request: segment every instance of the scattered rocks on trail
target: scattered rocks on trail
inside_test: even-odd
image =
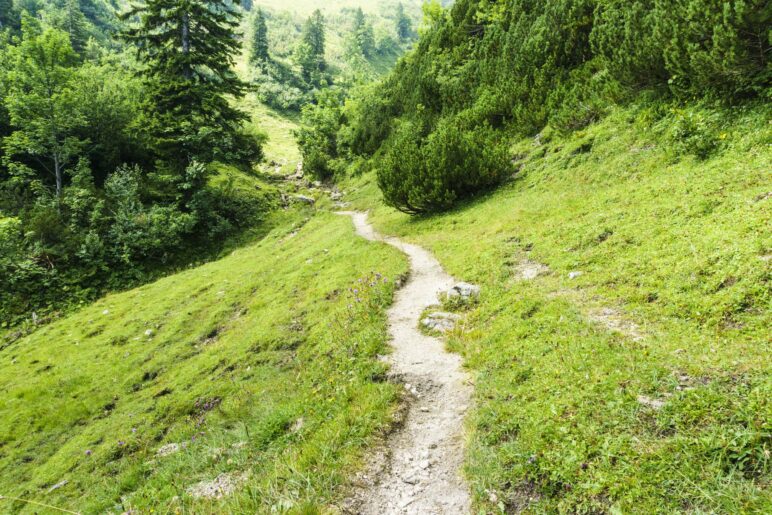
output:
[[[423,326],[430,330],[436,330],[442,332],[452,331],[455,327],[457,322],[461,319],[461,316],[453,313],[443,312],[434,312],[427,315],[421,322]]]
[[[541,275],[548,274],[550,270],[546,265],[528,260],[524,260],[515,267],[514,269],[517,276],[520,280],[532,280]]]
[[[156,456],[160,457],[164,457],[179,452],[180,448],[181,448],[180,444],[176,443],[169,443],[159,448],[156,452]]]
[[[220,499],[232,493],[245,479],[244,475],[239,475],[223,473],[214,479],[209,481],[203,481],[191,486],[187,489],[187,493],[196,499]]]
[[[481,290],[479,286],[464,282],[459,282],[447,291],[447,297],[450,299],[460,299],[464,301],[479,297]]]

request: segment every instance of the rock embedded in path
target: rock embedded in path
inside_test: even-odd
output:
[[[442,332],[452,331],[455,328],[456,324],[461,318],[459,315],[446,312],[433,312],[426,316],[421,322],[423,326],[430,330],[436,330]]]
[[[451,299],[459,298],[462,300],[467,300],[479,297],[481,290],[479,286],[464,282],[459,282],[452,287],[447,293],[448,298]]]

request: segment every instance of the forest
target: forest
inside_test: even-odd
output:
[[[219,254],[225,242],[255,228],[279,204],[276,190],[268,185],[253,185],[267,136],[240,99],[252,95],[267,106],[293,113],[326,88],[345,89],[381,74],[415,38],[413,11],[409,17],[401,3],[386,4],[382,14],[365,16],[361,8],[345,8],[325,18],[318,9],[309,16],[228,2],[201,3],[189,21],[177,20],[180,4],[161,2],[117,6],[97,0],[3,2],[0,6],[0,275],[0,318],[5,328],[85,304],[107,291],[121,290]],[[331,23],[339,27],[339,32],[326,30]],[[178,46],[180,30],[187,35]]]

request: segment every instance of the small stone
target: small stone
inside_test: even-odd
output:
[[[423,460],[419,463],[419,467],[424,470],[429,468],[430,467],[430,463],[429,460]]]
[[[303,428],[304,424],[304,419],[303,417],[299,417],[290,427],[290,431],[294,433],[299,431]]]
[[[163,457],[179,452],[180,448],[180,444],[176,443],[170,443],[160,447],[156,452],[157,457]]]
[[[50,493],[68,484],[69,481],[65,479],[55,484],[50,488],[49,487],[48,493]]]
[[[296,195],[293,197],[295,201],[303,203],[309,205],[313,205],[315,204],[315,200],[314,198],[303,195]]]
[[[665,404],[665,402],[659,399],[654,399],[643,395],[637,397],[638,402],[643,405],[647,406],[653,409],[658,410],[662,408]]]
[[[103,315],[107,315],[111,312],[107,309],[106,309],[102,312]]]
[[[151,329],[147,329],[144,333],[146,337],[152,337],[154,333],[155,332]]]
[[[332,192],[330,196],[331,200],[334,201],[339,201],[343,198],[343,194],[339,192]]]
[[[463,300],[467,300],[471,298],[475,298],[479,297],[481,290],[479,286],[464,282],[460,282],[453,286],[447,293],[448,298],[460,298]]]
[[[573,271],[568,274],[569,279],[575,279],[583,275],[583,272],[581,271]]]
[[[462,318],[459,315],[445,312],[436,312],[428,314],[421,322],[423,326],[430,330],[436,330],[442,332],[452,331],[455,327],[456,323]]]

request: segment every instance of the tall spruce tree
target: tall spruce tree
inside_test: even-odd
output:
[[[125,31],[123,36],[137,45],[139,58],[146,66],[144,72],[149,96],[146,106],[149,133],[153,136],[157,153],[175,172],[180,173],[194,161],[209,162],[215,159],[246,161],[261,155],[257,143],[240,136],[240,127],[248,115],[229,104],[227,96],[242,97],[247,87],[233,72],[234,56],[240,50],[240,43],[235,34],[241,16],[236,4],[229,0],[148,0],[144,5],[136,6],[123,15],[123,20],[139,16],[139,25]]]
[[[406,15],[403,4],[401,2],[397,4],[396,17],[396,26],[397,34],[401,41],[405,41],[411,36],[412,32],[412,24],[410,18]]]
[[[353,28],[350,43],[350,51],[354,53],[358,52],[362,55],[367,58],[371,57],[374,51],[375,44],[373,27],[368,22],[361,8],[357,8],[354,12]]]
[[[301,40],[296,51],[296,60],[300,64],[304,79],[310,82],[319,82],[320,76],[326,69],[326,63],[324,58],[325,52],[325,21],[321,11],[316,9],[304,24],[301,36]]]
[[[253,64],[263,62],[269,61],[269,48],[267,28],[265,15],[261,8],[257,8],[254,13],[252,20],[252,38],[250,50],[250,60]]]
[[[13,4],[13,0],[0,0],[0,30],[7,29],[17,25],[18,21],[18,18],[14,9]]]
[[[62,21],[62,29],[68,33],[73,50],[79,54],[81,54],[85,48],[88,41],[88,22],[81,8],[79,0],[66,0],[64,7],[64,17]]]

